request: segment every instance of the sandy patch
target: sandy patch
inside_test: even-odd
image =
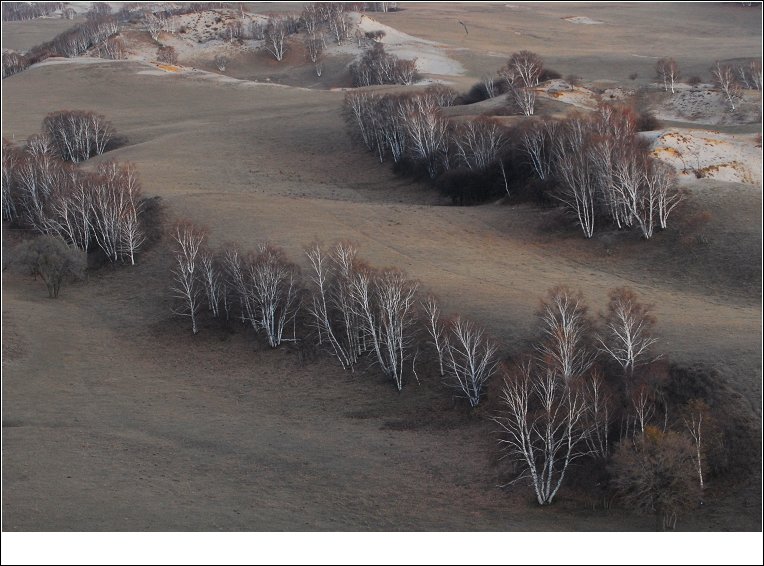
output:
[[[444,44],[427,40],[410,35],[377,21],[365,14],[350,13],[355,23],[362,32],[382,30],[386,33],[381,42],[385,47],[386,51],[401,58],[410,59],[417,58],[417,68],[420,73],[437,75],[454,76],[462,75],[466,72],[462,64],[448,56],[447,48]],[[327,52],[349,53],[359,55],[363,52],[357,47],[357,42],[350,42],[341,46],[332,46]]]
[[[538,96],[554,100],[584,109],[589,110],[595,110],[600,100],[597,94],[587,88],[580,86],[574,86],[561,79],[553,79],[543,84],[541,88],[537,89]]]
[[[746,91],[734,112],[730,111],[728,103],[722,93],[714,89],[712,85],[704,84],[693,88],[685,84],[675,86],[675,94],[667,93],[659,103],[653,109],[655,116],[660,120],[682,121],[703,124],[716,125],[753,123],[761,120],[761,98],[760,93],[752,91]]]
[[[579,24],[592,25],[603,24],[603,21],[595,20],[588,17],[580,16],[573,16],[569,17],[560,18],[570,23]]]
[[[761,146],[756,143],[755,136],[750,134],[729,134],[704,130],[672,129],[645,134],[652,141],[653,155],[674,167],[683,181],[698,178],[710,178],[723,181],[744,183],[762,188],[762,161]]]

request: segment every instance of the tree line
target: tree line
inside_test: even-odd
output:
[[[304,249],[304,271],[278,247],[268,242],[249,252],[230,242],[214,250],[209,244],[207,230],[185,219],[174,224],[172,273],[173,313],[188,318],[193,334],[199,332],[201,320],[211,317],[229,324],[246,324],[273,349],[288,343],[325,352],[345,370],[374,366],[400,392],[406,385],[435,375],[473,410],[488,400],[493,422],[498,426],[499,446],[512,463],[510,485],[523,484],[530,487],[540,505],[551,505],[571,474],[591,473],[592,477],[606,479],[608,497],[614,496],[634,510],[655,514],[662,526],[674,527],[678,516],[699,501],[709,477],[721,477],[730,450],[724,444],[734,425],[725,426],[709,407],[713,400],[707,391],[688,391],[674,380],[677,371],[657,349],[654,311],[629,288],[612,289],[606,310],[597,317],[592,317],[581,293],[566,287],[554,287],[540,303],[532,349],[511,358],[503,357],[500,342],[489,336],[481,325],[458,314],[445,315],[438,299],[400,269],[377,269],[359,256],[357,246],[345,241],[329,246],[314,244]]]
[[[55,12],[63,9],[64,2],[2,2],[2,21],[22,21],[34,19],[50,15]]]
[[[590,238],[599,224],[637,230],[646,239],[652,237],[656,229],[666,229],[671,214],[682,199],[672,169],[651,155],[648,147],[638,138],[636,114],[626,106],[603,103],[590,115],[576,115],[564,120],[541,119],[508,128],[489,118],[448,120],[440,109],[453,103],[457,94],[447,87],[434,86],[417,93],[381,94],[370,92],[350,92],[345,96],[344,113],[352,132],[382,162],[390,157],[395,167],[404,164],[424,170],[428,178],[457,201],[482,200],[493,194],[492,187],[498,187],[511,197],[513,187],[532,181],[538,186],[538,198],[558,202],[574,217],[585,237]]]
[[[98,249],[108,261],[134,264],[136,255],[146,241],[147,230],[140,221],[144,206],[139,179],[134,164],[109,161],[99,163],[94,171],[86,171],[76,165],[92,156],[104,153],[114,139],[114,128],[102,115],[84,111],[60,111],[49,114],[44,120],[42,133],[31,137],[23,148],[18,148],[4,139],[2,157],[2,220],[17,226],[30,229],[40,234],[56,236],[71,247],[87,252]]]
[[[111,14],[111,7],[105,3],[94,3],[86,14],[86,21],[79,23],[59,34],[52,40],[32,47],[27,53],[23,54],[12,51],[4,52],[2,58],[2,78],[6,78],[48,58],[53,56],[72,57],[80,56],[94,47],[111,58],[122,58],[125,46],[121,45],[121,57],[110,56],[118,52],[115,48],[115,35],[119,32],[120,18]]]

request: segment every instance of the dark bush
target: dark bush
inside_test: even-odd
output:
[[[637,131],[652,131],[660,129],[662,125],[660,121],[649,111],[645,110],[637,113]]]
[[[541,73],[539,77],[539,81],[542,82],[550,80],[562,78],[562,75],[558,72],[554,70],[550,69],[544,68]]]
[[[35,277],[40,277],[46,285],[50,298],[57,298],[62,284],[65,280],[78,279],[83,276],[86,265],[86,257],[85,253],[75,248],[70,247],[62,240],[56,236],[43,235],[20,244],[16,250],[16,262],[21,268]]]

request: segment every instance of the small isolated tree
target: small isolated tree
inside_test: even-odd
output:
[[[511,459],[519,465],[522,471],[511,484],[529,478],[540,506],[552,503],[562,484],[570,464],[588,453],[586,441],[589,436],[586,398],[579,384],[567,383],[552,368],[528,360],[510,371],[505,371],[503,387],[500,396],[503,412],[494,419],[503,432],[500,442]]]
[[[58,237],[46,235],[42,235],[19,245],[17,249],[17,257],[16,262],[25,270],[35,277],[39,276],[46,285],[50,298],[57,298],[62,284],[66,279],[77,279],[81,278],[85,270],[87,262],[85,253],[75,248],[70,247]]]
[[[223,54],[219,54],[214,57],[214,63],[216,67],[219,71],[224,72],[229,62],[229,58]]]
[[[675,83],[680,77],[680,71],[679,66],[673,58],[662,58],[656,62],[656,73],[659,79],[661,79],[663,83],[665,91],[671,90],[672,94],[675,93]]]
[[[157,62],[164,63],[170,65],[178,65],[178,58],[177,53],[174,47],[170,46],[160,46],[157,51]]]
[[[612,470],[613,478],[612,482],[616,491],[627,505],[639,512],[655,515],[660,528],[675,527],[678,514],[692,505],[698,500],[699,492],[698,485],[694,478],[695,474],[692,443],[687,437],[673,431],[663,432],[658,428],[649,426],[643,435],[621,442],[613,457]]]
[[[207,231],[185,220],[176,223],[173,232],[175,264],[173,270],[173,293],[180,306],[172,311],[178,315],[191,317],[193,335],[197,333],[197,314],[201,304],[203,283],[201,277],[201,252],[207,238]]]
[[[650,348],[658,340],[652,336],[652,329],[655,323],[655,318],[651,315],[651,306],[640,303],[636,293],[628,287],[616,288],[610,292],[610,299],[604,319],[604,329],[598,339],[602,352],[610,356],[622,369],[627,389],[635,368],[654,361],[660,356],[651,355]]]
[[[498,366],[498,345],[485,335],[484,330],[474,323],[457,316],[451,323],[446,335],[445,364],[445,373],[450,385],[461,395],[467,398],[471,407],[476,407],[479,403],[484,392],[487,382]]]
[[[741,97],[741,90],[734,70],[731,65],[723,64],[717,61],[711,70],[712,79],[714,83],[720,90],[730,106],[730,110],[734,112],[737,104]]]

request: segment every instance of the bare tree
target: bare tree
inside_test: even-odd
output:
[[[248,289],[254,308],[254,318],[251,322],[255,328],[265,333],[268,343],[272,348],[276,348],[285,340],[284,333],[287,325],[293,322],[299,307],[299,290],[297,284],[297,269],[295,265],[287,261],[285,253],[280,249],[268,243],[259,247],[258,252],[248,266]]]
[[[559,123],[551,120],[543,120],[535,123],[523,129],[520,139],[520,147],[522,151],[528,158],[529,162],[537,176],[543,181],[549,178],[553,172],[553,147],[559,133]]]
[[[420,97],[411,98],[412,105],[407,113],[405,122],[409,140],[409,150],[413,158],[420,160],[424,163],[431,178],[436,178],[440,166],[444,163],[444,159],[448,148],[448,121],[441,115],[437,106],[427,99]]]
[[[675,92],[675,82],[680,78],[680,71],[679,66],[673,58],[663,58],[658,60],[655,67],[658,78],[662,80],[665,91],[671,90],[673,95]]]
[[[646,163],[644,174],[644,181],[647,201],[651,204],[647,207],[656,213],[660,228],[666,229],[669,216],[684,198],[682,193],[677,188],[675,171],[668,165],[651,158]]]
[[[112,37],[104,41],[99,48],[99,55],[103,58],[117,60],[122,60],[127,58],[127,52],[123,40],[118,37]]]
[[[178,221],[173,230],[175,265],[173,269],[173,285],[172,289],[174,296],[181,306],[172,312],[178,315],[191,317],[193,335],[197,333],[197,315],[201,302],[200,259],[200,252],[206,242],[207,235],[206,231],[194,225],[189,221]]]
[[[208,308],[214,317],[219,317],[220,313],[220,305],[225,294],[225,283],[223,277],[223,271],[218,258],[209,248],[205,246],[199,251],[199,263],[200,275],[207,300]]]
[[[265,43],[264,45],[267,51],[272,54],[277,61],[282,61],[287,47],[286,38],[288,34],[286,25],[283,19],[275,17],[270,17],[264,31]]]
[[[658,341],[652,335],[652,328],[655,323],[650,306],[640,303],[635,292],[627,287],[614,289],[610,293],[610,299],[604,321],[603,333],[597,337],[602,352],[607,354],[622,368],[627,387],[632,376],[635,368],[655,360],[660,356],[653,356],[650,352],[650,347]]]
[[[529,478],[540,506],[552,503],[561,486],[571,463],[588,453],[586,439],[590,437],[587,425],[587,404],[580,388],[564,381],[559,374],[548,367],[538,366],[529,360],[504,375],[504,383],[500,397],[504,412],[495,418],[503,433],[500,442],[510,458],[521,466],[521,473],[510,484]]]
[[[493,74],[486,74],[481,77],[481,81],[487,94],[488,98],[493,98],[497,95],[496,76]]]
[[[352,21],[349,15],[343,12],[337,12],[329,21],[329,27],[336,40],[337,44],[340,45],[345,41],[352,37]]]
[[[595,369],[583,387],[583,393],[585,397],[587,428],[587,434],[585,438],[589,454],[593,455],[603,461],[607,461],[610,456],[610,440],[609,435],[610,427],[613,421],[613,411],[614,399],[601,371]]]
[[[653,235],[658,209],[659,192],[657,183],[659,176],[650,176],[651,183],[649,187],[645,182],[650,168],[650,159],[642,148],[633,142],[620,145],[619,151],[615,152],[613,162],[613,183],[611,187],[614,191],[619,203],[623,205],[628,212],[629,220],[636,223],[639,227],[643,237],[648,240]]]
[[[158,42],[159,40],[160,34],[163,30],[165,25],[162,17],[159,17],[152,13],[150,13],[145,17],[144,22],[147,30],[153,40]]]
[[[536,348],[540,360],[549,370],[560,376],[565,384],[588,372],[594,361],[596,353],[588,342],[588,338],[592,325],[587,316],[587,308],[580,293],[575,293],[566,287],[560,286],[551,290],[543,303],[539,314],[542,336]]]
[[[748,68],[748,73],[749,79],[751,83],[752,88],[761,91],[762,89],[762,63],[759,59],[755,59],[750,61]]]
[[[505,66],[499,70],[499,74],[506,82],[509,89],[509,95],[526,117],[534,114],[536,96],[535,87],[539,85],[539,80],[543,71],[543,61],[537,54],[527,51],[520,51],[512,55]]]
[[[447,326],[441,317],[440,307],[434,296],[430,295],[422,302],[422,307],[425,319],[425,326],[438,356],[439,372],[441,377],[445,377],[444,364],[444,358],[447,346],[446,336]]]
[[[706,445],[706,440],[705,433],[710,421],[710,409],[706,403],[698,399],[693,399],[683,408],[682,415],[682,420],[693,441],[694,447],[694,461],[697,471],[699,482],[699,486],[702,491],[705,487],[703,473],[704,463],[706,459],[705,449]]]
[[[567,122],[564,129],[557,138],[554,148],[555,175],[560,181],[560,190],[552,195],[562,203],[575,215],[586,238],[591,238],[594,232],[596,197],[595,171],[592,163],[587,154],[587,150],[585,146],[588,126],[585,121],[575,118]]]
[[[21,152],[16,149],[5,137],[2,142],[2,175],[0,179],[2,190],[2,220],[9,222],[13,222],[17,220],[19,216],[19,211],[17,207],[17,191],[15,173],[22,158]]]
[[[219,54],[214,57],[214,63],[219,71],[224,72],[229,62],[229,58],[223,54]]]
[[[308,310],[311,317],[311,325],[317,333],[319,346],[324,346],[337,358],[344,369],[351,369],[358,361],[360,355],[367,350],[363,340],[363,321],[359,314],[352,296],[352,282],[355,276],[357,249],[351,244],[339,242],[328,253],[323,251],[319,245],[314,245],[305,251],[311,266],[311,298]]]
[[[473,120],[466,120],[458,126],[453,137],[453,141],[456,147],[457,156],[466,167],[470,169],[484,170],[497,161],[501,152],[506,145],[507,140],[503,132],[503,128],[494,120],[484,117]]]
[[[466,397],[472,407],[476,407],[480,402],[486,383],[495,371],[498,365],[498,345],[486,336],[484,330],[472,322],[457,316],[452,323],[446,336],[446,347],[445,364],[446,376],[454,388]]]
[[[741,97],[741,91],[740,86],[735,75],[734,69],[729,65],[723,64],[717,61],[711,70],[712,77],[714,82],[727,100],[731,111],[735,111],[737,104]]]
[[[410,359],[414,338],[416,298],[418,283],[408,279],[403,272],[389,269],[377,272],[368,268],[356,269],[351,285],[351,293],[357,309],[363,321],[363,330],[365,338],[371,345],[376,355],[376,361],[385,375],[392,378],[398,390],[402,389],[406,362]]]
[[[425,95],[433,98],[436,104],[440,107],[447,107],[452,106],[458,97],[457,91],[452,88],[442,84],[437,83],[429,86],[424,91]]]

